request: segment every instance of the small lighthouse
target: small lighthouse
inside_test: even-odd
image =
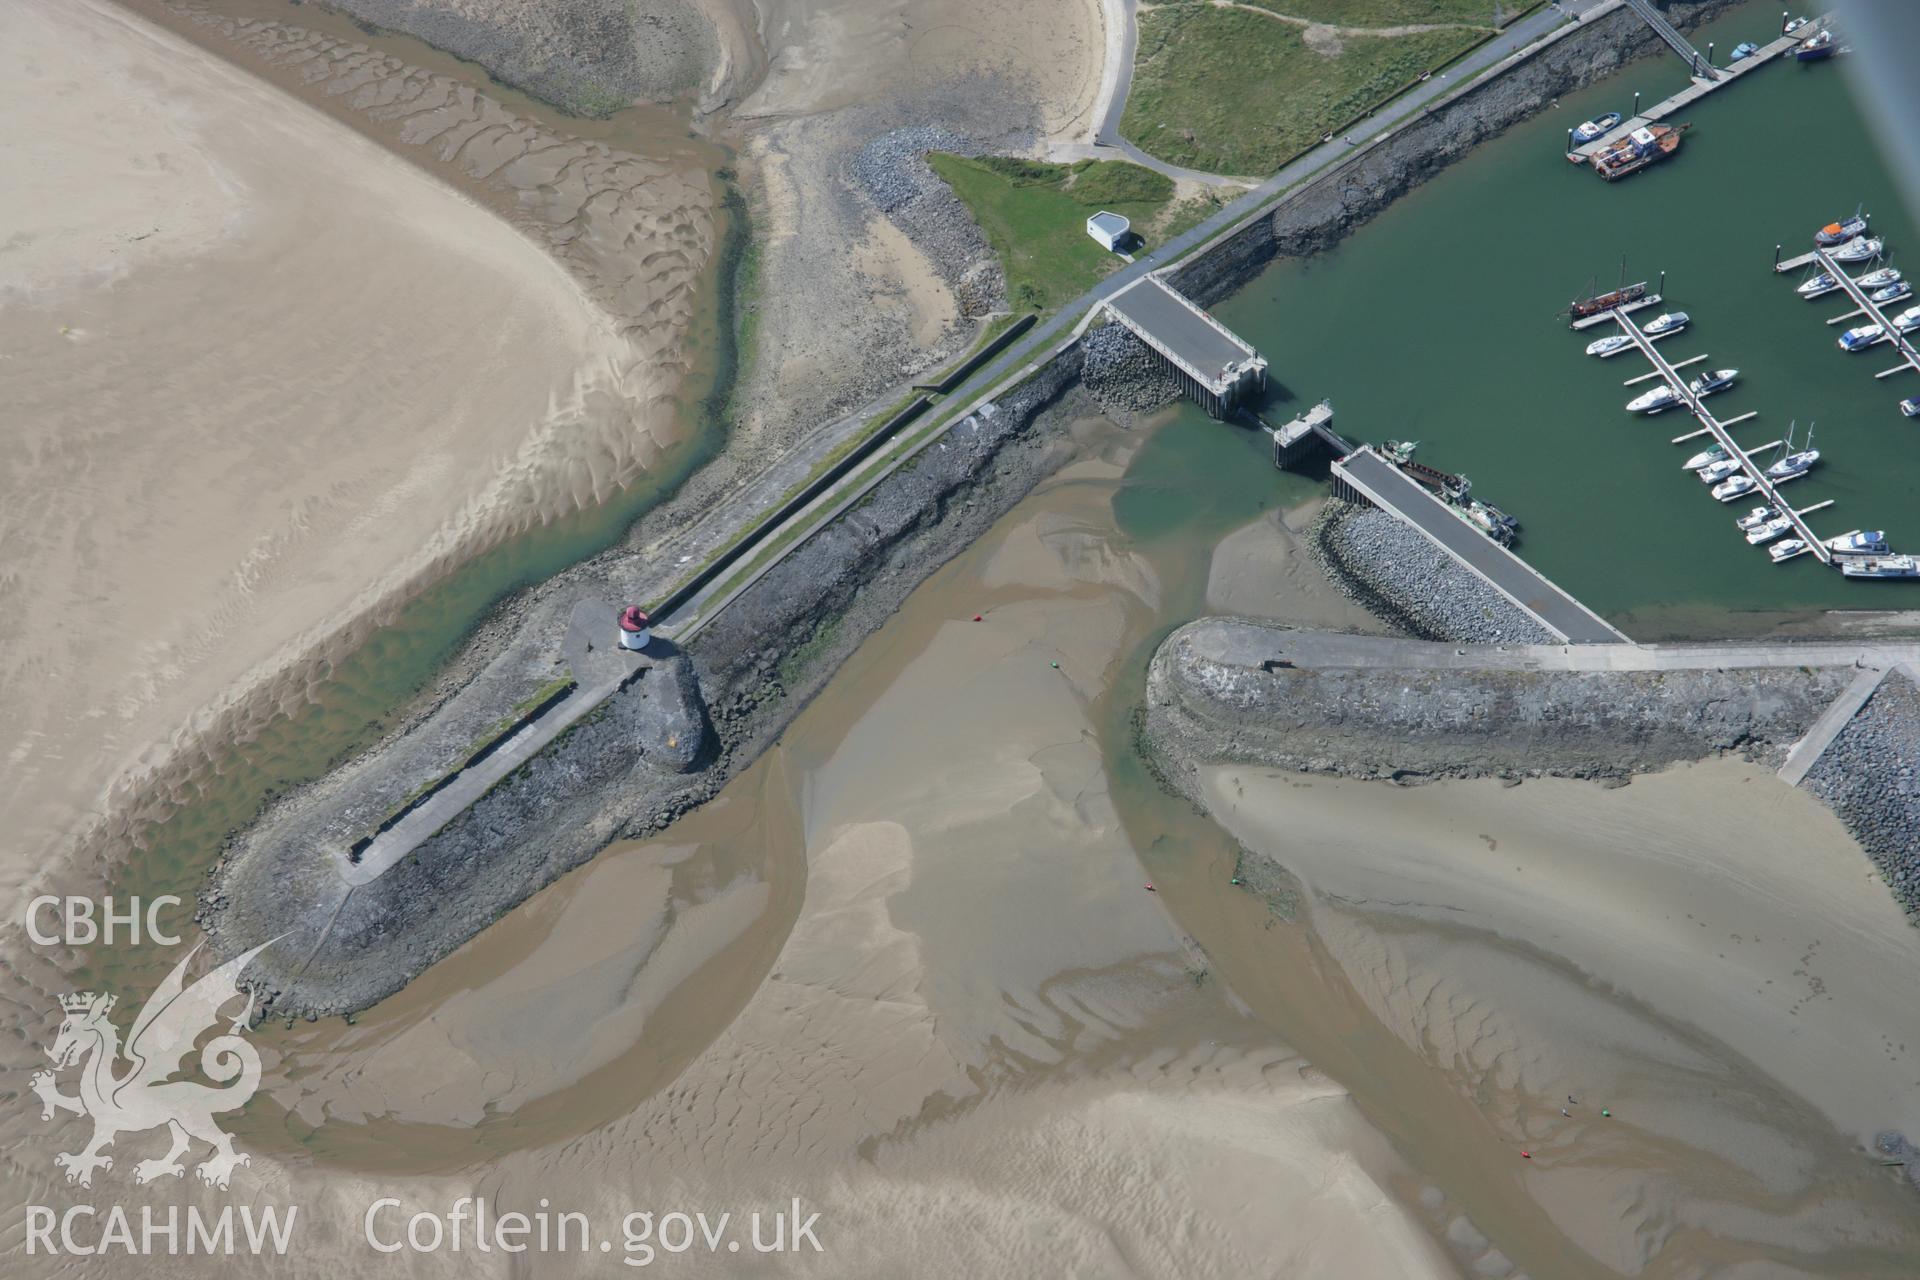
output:
[[[619,615],[620,647],[633,651],[642,651],[648,646],[651,637],[649,616],[637,606],[629,606]]]

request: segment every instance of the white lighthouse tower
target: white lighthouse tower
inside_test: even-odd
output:
[[[649,616],[637,606],[629,606],[619,615],[620,647],[633,651],[642,651],[648,646],[651,637]]]

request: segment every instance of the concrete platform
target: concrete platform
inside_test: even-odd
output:
[[[1334,464],[1334,474],[1373,503],[1413,526],[1460,564],[1476,574],[1554,634],[1574,644],[1630,643],[1630,639],[1512,553],[1465,523],[1425,489],[1368,447]]]

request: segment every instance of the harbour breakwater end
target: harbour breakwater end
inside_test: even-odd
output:
[[[231,841],[210,876],[197,916],[217,954],[227,957],[284,934],[246,973],[263,1016],[306,1017],[357,1012],[392,994],[504,913],[616,839],[654,833],[708,798],[770,745],[840,665],[926,577],[971,542],[1066,459],[1065,425],[1097,411],[1076,388],[1082,359],[1075,343],[986,410],[963,421],[875,487],[864,499],[773,566],[690,641],[622,691],[375,879],[355,885],[342,873],[347,849],[407,798],[407,786],[441,775],[530,680],[551,677],[573,601],[583,597],[628,598],[612,584],[621,557],[599,556],[544,583],[513,609],[521,634],[551,631],[552,649],[511,650],[468,677],[464,687],[381,746],[272,804],[257,823]]]
[[[1890,669],[1865,702],[1821,752],[1800,784],[1824,800],[1856,836],[1909,918],[1920,918],[1920,688],[1912,665]]]
[[[1630,7],[1621,4],[1564,27],[1515,56],[1510,63],[1428,108],[1421,117],[1358,151],[1353,158],[1229,229],[1168,273],[1168,283],[1184,295],[1208,306],[1234,291],[1277,256],[1305,257],[1332,246],[1403,194],[1433,176],[1483,142],[1531,116],[1560,97],[1621,70],[1628,64],[1653,55],[1669,56],[1664,42]],[[1735,6],[1742,0],[1699,0],[1667,6],[1668,18],[1683,31]],[[1539,163],[1565,163],[1550,152]],[[1364,136],[1364,124],[1351,132]]]
[[[1612,779],[1733,750],[1776,764],[1856,676],[1855,661],[1904,657],[1849,645],[1471,646],[1307,631],[1211,617],[1178,628],[1159,648],[1149,666],[1142,743],[1168,783],[1192,797],[1194,771],[1211,763],[1250,763],[1290,770],[1405,781],[1442,778],[1556,776]]]

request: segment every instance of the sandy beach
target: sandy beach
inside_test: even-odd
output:
[[[128,12],[103,3],[30,0],[0,14],[0,63],[13,127],[0,142],[0,164],[21,178],[0,192],[10,236],[0,257],[0,394],[12,408],[0,485],[0,537],[8,548],[1,682],[7,779],[0,793],[16,854],[0,873],[9,902],[44,859],[89,832],[124,838],[138,803],[181,792],[230,740],[301,699],[370,618],[493,540],[607,496],[673,438],[671,352],[710,227],[671,216],[697,188],[661,188],[662,260],[645,286],[593,289],[591,253],[637,257],[651,226],[630,218],[622,242],[563,251],[541,244],[465,193],[289,95]]]

